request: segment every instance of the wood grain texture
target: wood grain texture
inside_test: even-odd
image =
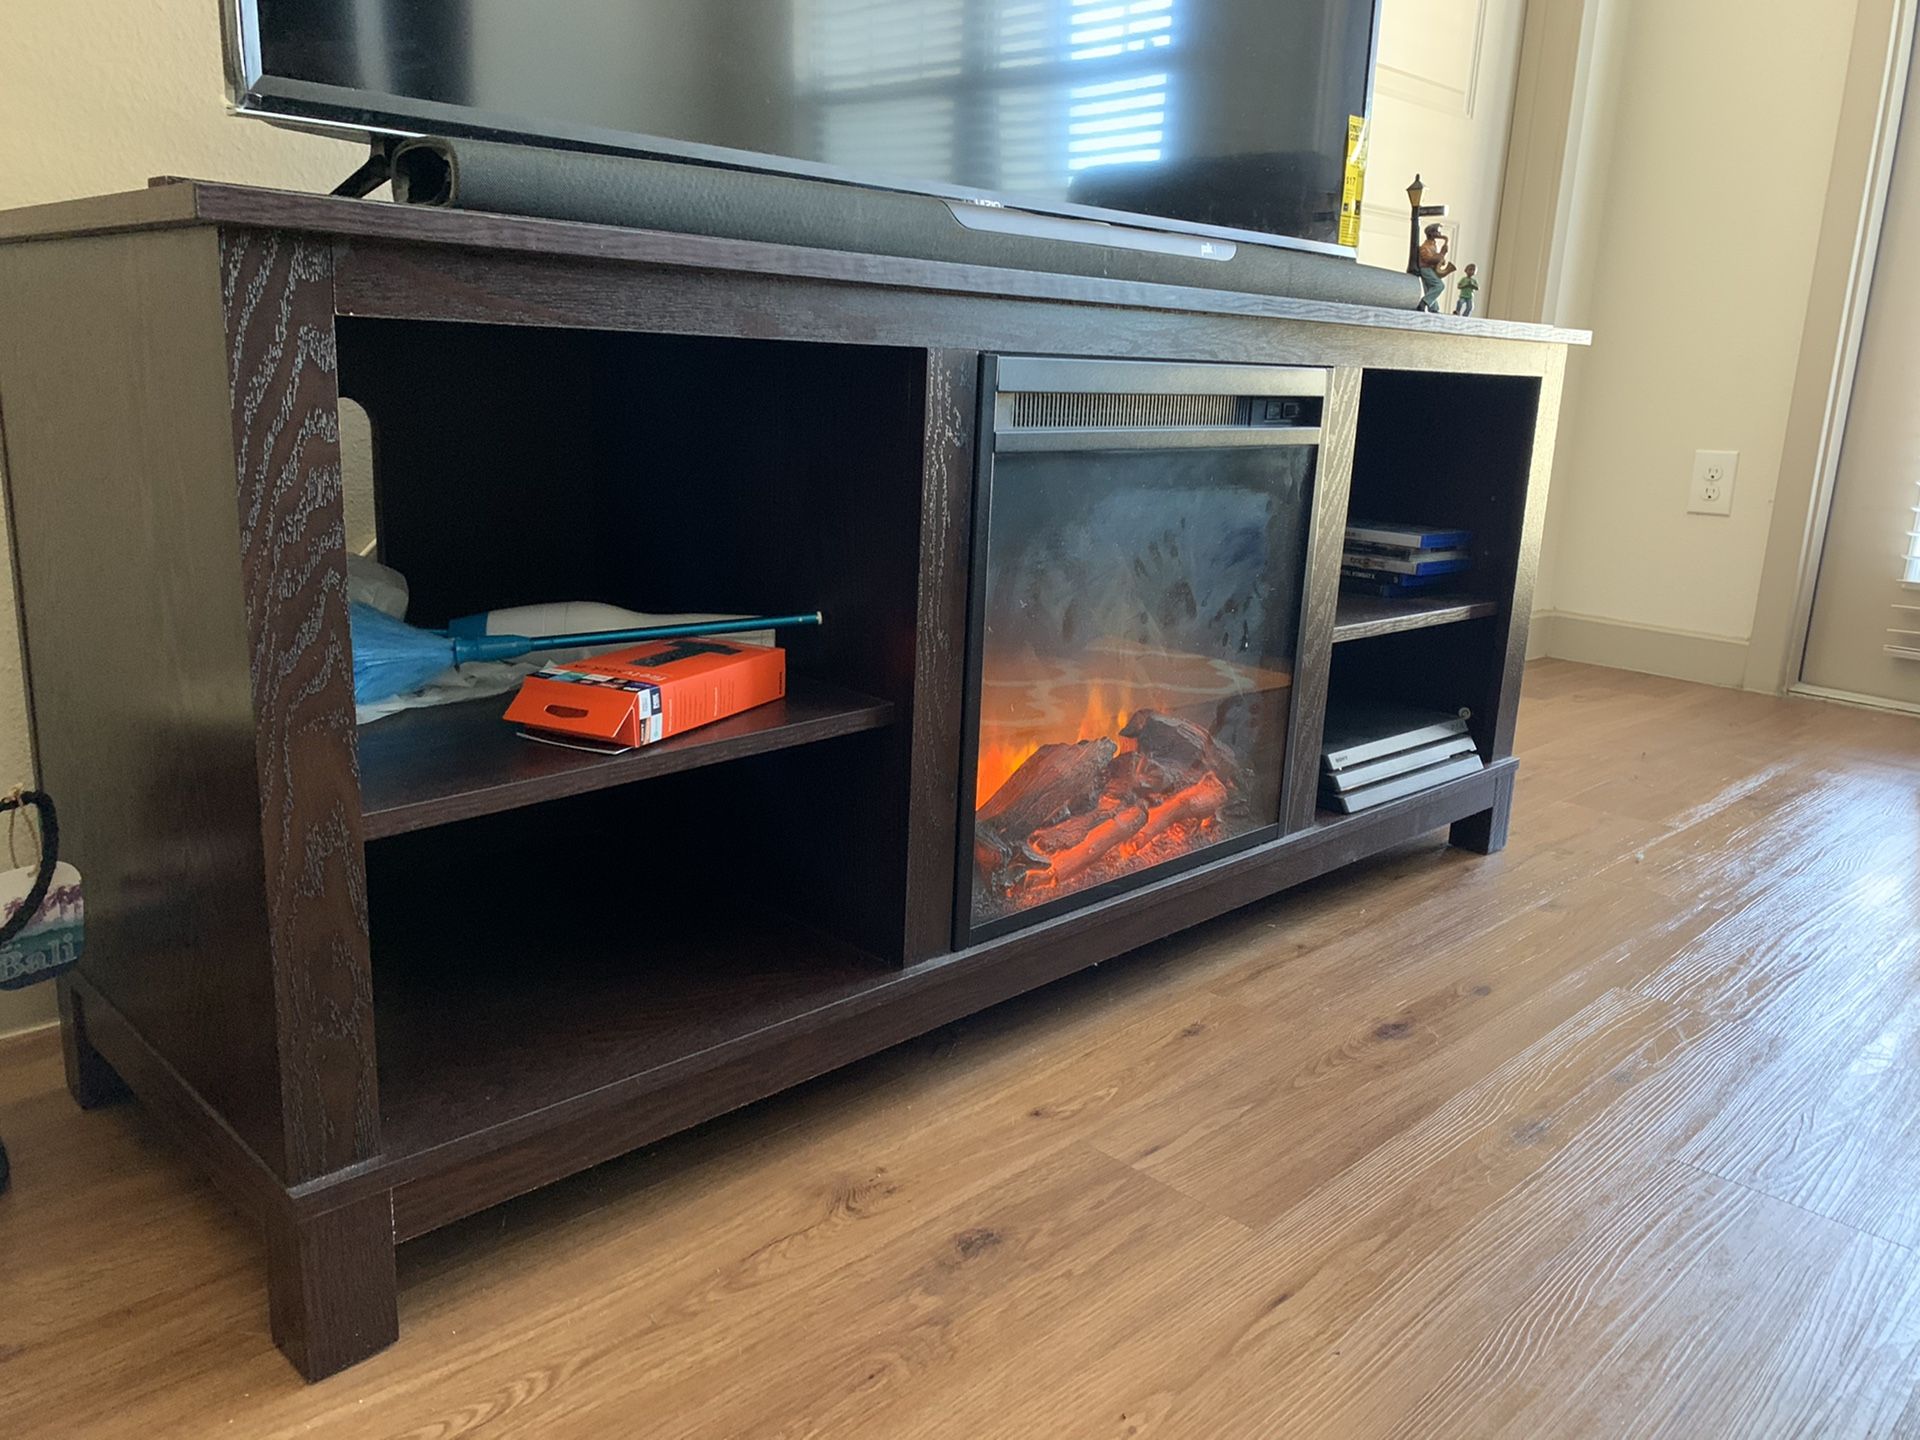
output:
[[[139,1107],[223,1193],[237,1211],[257,1222],[286,1208],[287,1195],[282,1177],[237,1134],[227,1116],[208,1098],[183,1081],[168,1058],[94,985],[83,970],[65,978],[73,1014],[83,1024],[87,1042],[139,1098]]]
[[[337,1205],[382,1188],[399,1188],[400,1232],[409,1235],[586,1167],[1190,926],[1486,808],[1514,773],[1511,763],[1376,810],[1322,825],[961,952],[893,970],[851,946],[751,909],[730,916],[699,908],[689,923],[656,922],[642,940],[588,912],[544,937],[549,950],[567,955],[576,984],[554,987],[545,972],[488,962],[483,921],[446,905],[412,906],[418,921],[383,924],[380,1005],[386,1150],[377,1162],[303,1191],[296,1203],[313,1208]],[[483,874],[463,865],[463,881],[498,890]]]
[[[976,433],[981,359],[975,351],[929,350],[923,388],[923,465],[911,763],[905,957],[910,962],[928,959],[950,948],[957,827],[962,801],[961,763],[968,605],[968,569],[973,525]]]
[[[860,254],[473,212],[429,209],[181,179],[138,192],[0,212],[0,241],[179,225],[193,219],[233,226],[272,228],[318,235],[442,244],[750,273],[774,273],[972,294],[1301,319],[1453,336],[1566,344],[1589,344],[1590,332],[1483,318],[1467,319],[1273,297]]]
[[[624,755],[609,756],[532,743],[502,721],[505,697],[401,714],[361,731],[358,747],[364,835],[371,840],[495,813],[884,727],[894,722],[892,704],[797,676],[784,699]]]
[[[151,187],[142,190],[86,197],[0,211],[0,243],[35,239],[72,238],[178,227],[202,225],[196,192],[189,187]]]
[[[1423,596],[1402,599],[1343,592],[1339,597],[1338,613],[1333,638],[1335,644],[1494,616],[1503,608],[1498,601],[1459,595]]]
[[[1343,367],[1330,374],[1323,415],[1322,440],[1317,459],[1305,574],[1303,582],[1298,650],[1294,660],[1293,703],[1289,723],[1286,773],[1283,780],[1282,817],[1287,828],[1297,830],[1313,822],[1320,780],[1321,740],[1330,688],[1332,647],[1336,633],[1341,560],[1348,517],[1362,378],[1360,371]]]
[[[281,1212],[270,1216],[266,1224],[270,1329],[274,1340],[309,1381],[325,1378],[391,1345],[398,1335],[393,1221],[390,1197],[376,1195],[308,1219],[295,1219]]]
[[[294,1184],[365,1159],[379,1149],[372,1001],[349,641],[330,246],[291,235],[225,229],[220,236],[222,303],[227,336],[244,620],[248,634],[269,941],[272,948],[285,1139],[285,1177]]]
[[[1313,311],[1346,312],[1347,306],[1308,307],[1295,316],[1207,306],[1208,292],[1172,289],[1163,307],[1123,285],[1107,298],[1118,302],[1096,312],[1074,294],[1027,293],[1031,286],[942,289],[888,281],[885,262],[857,256],[825,275],[812,260],[828,252],[800,251],[793,271],[736,270],[478,249],[434,249],[364,241],[339,244],[336,288],[341,312],[355,317],[553,326],[1035,353],[1260,364],[1381,365],[1478,373],[1540,375],[1554,347],[1416,326],[1413,330],[1324,323]]]
[[[1914,938],[1920,730],[1911,720],[1547,662],[1530,667],[1518,734],[1523,796],[1504,855],[1475,861],[1426,840],[890,1051],[805,1088],[399,1250],[406,1332],[396,1346],[325,1386],[302,1387],[274,1351],[239,1225],[131,1106],[74,1117],[51,1036],[0,1045],[0,1110],[17,1169],[0,1227],[0,1376],[13,1429],[92,1440],[203,1433],[591,1437],[646,1424],[657,1436],[1367,1437],[1909,1435],[1920,1410],[1920,1261],[1903,1241],[1920,984]]]
[[[1501,792],[1491,808],[1455,822],[1450,828],[1450,841],[1458,847],[1482,855],[1494,854],[1505,848],[1508,841],[1514,793],[1510,787]]]

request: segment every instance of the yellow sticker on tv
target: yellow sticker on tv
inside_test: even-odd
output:
[[[1354,248],[1359,243],[1361,218],[1370,135],[1370,122],[1366,116],[1350,116],[1347,141],[1345,175],[1339,225],[1339,244]]]

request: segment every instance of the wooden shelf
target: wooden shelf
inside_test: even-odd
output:
[[[757,901],[755,892],[694,871],[643,875],[618,906],[542,908],[518,927],[502,923],[500,910],[417,884],[390,885],[376,897],[372,960],[382,1153],[375,1167],[339,1182],[350,1190],[392,1190],[394,1232],[403,1240],[981,1008],[1286,885],[1302,881],[1486,807],[1511,790],[1512,761],[1357,816],[1322,815],[1311,828],[1158,882],[1144,910],[1133,894],[954,953],[896,967]],[[611,860],[589,861],[583,888],[610,889]],[[480,886],[490,894],[505,888],[488,875]]]
[[[383,1149],[389,1162],[401,1162],[508,1127],[545,1128],[558,1120],[555,1109],[614,1085],[657,1077],[663,1085],[686,1064],[711,1065],[729,1048],[751,1047],[761,1033],[884,986],[901,973],[859,950],[734,895],[734,902],[685,907],[664,903],[624,907],[645,910],[644,920],[623,920],[619,914],[531,917],[524,945],[504,945],[483,926],[407,925],[375,942],[374,973]]]
[[[377,895],[372,957],[382,1153],[376,1167],[340,1182],[350,1189],[392,1190],[395,1233],[403,1240],[1031,988],[1287,885],[1297,883],[1500,802],[1511,791],[1513,762],[1353,816],[1322,814],[1311,828],[1153,884],[1154,904],[1141,907],[1139,892],[954,953],[895,967],[756,901],[754,893],[696,873],[648,875],[615,907],[559,906],[530,918],[520,939],[492,907],[469,905],[448,892],[406,883]],[[584,887],[608,889],[605,856]]]
[[[1392,598],[1342,592],[1339,598],[1333,642],[1338,643],[1489,617],[1499,612],[1497,601],[1455,594]]]
[[[625,755],[607,756],[529,742],[501,718],[508,699],[504,696],[400,714],[364,727],[358,736],[364,835],[376,839],[881,727],[892,722],[892,704],[802,677],[792,677],[787,698]]]

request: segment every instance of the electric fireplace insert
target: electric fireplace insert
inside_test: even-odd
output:
[[[1326,371],[1311,369],[997,357],[985,361],[982,466],[978,489],[955,939],[965,946],[1282,834],[1293,688]]]

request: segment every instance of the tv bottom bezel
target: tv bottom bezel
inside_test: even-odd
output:
[[[556,122],[534,122],[462,106],[263,75],[236,89],[231,108],[238,115],[335,135],[344,131],[367,138],[460,137],[543,145],[816,180],[1115,227],[1228,241],[1358,260],[1357,248],[1306,238],[946,185],[863,175],[803,160]]]

